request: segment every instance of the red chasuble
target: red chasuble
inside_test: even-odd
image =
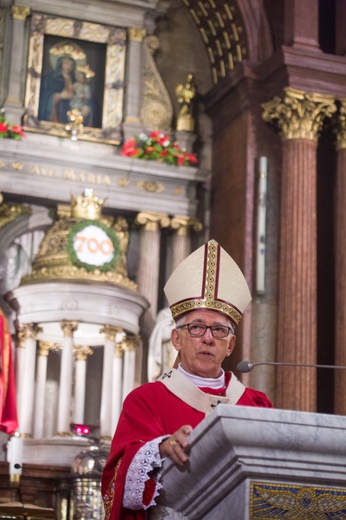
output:
[[[102,492],[105,508],[105,520],[116,520],[145,519],[145,510],[133,511],[122,507],[123,494],[127,470],[134,456],[144,443],[165,435],[171,435],[182,426],[187,424],[195,428],[205,417],[205,413],[195,409],[175,395],[162,383],[162,382],[158,381],[140,386],[129,394],[124,402],[123,408],[112,443],[109,457],[103,472],[102,481]],[[264,393],[246,387],[236,404],[244,406],[267,407],[272,407],[272,403],[268,399]],[[215,395],[225,395],[224,389],[215,390],[203,388],[203,392]],[[226,373],[226,385],[228,385],[232,376],[230,372]]]

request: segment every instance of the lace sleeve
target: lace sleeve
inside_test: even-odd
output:
[[[151,477],[150,473],[156,469],[161,468],[163,460],[160,456],[159,449],[159,444],[170,435],[166,435],[152,440],[143,445],[138,451],[134,457],[128,469],[126,477],[123,500],[123,507],[134,510],[145,509],[155,504],[155,498],[157,497],[162,486],[159,481],[160,479],[160,472],[155,473],[155,480],[156,486],[150,504],[144,506],[143,497],[146,483]]]

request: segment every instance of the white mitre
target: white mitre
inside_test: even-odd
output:
[[[245,278],[239,267],[226,251],[214,240],[211,240],[191,254],[177,267],[168,280],[164,288],[164,290],[175,322],[184,314],[193,310],[202,309],[214,310],[225,314],[237,326],[246,308],[251,300],[251,295]]]

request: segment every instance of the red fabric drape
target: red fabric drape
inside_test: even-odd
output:
[[[0,430],[12,435],[18,428],[16,398],[16,394],[12,350],[12,342],[8,324],[8,322],[1,309],[0,310],[0,394]]]

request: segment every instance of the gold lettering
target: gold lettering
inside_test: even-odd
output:
[[[109,176],[107,174],[104,178],[104,184],[108,185],[109,186],[111,185],[111,181]]]
[[[76,178],[74,170],[70,169],[68,169],[63,172],[63,178],[66,179],[72,180],[76,180]]]
[[[55,170],[51,167],[40,167],[40,166],[36,164],[29,170],[29,174],[33,175],[42,176],[55,177]]]
[[[95,180],[96,177],[94,173],[93,172],[89,172],[87,177],[88,181],[87,182],[91,184],[95,184],[96,181]]]

